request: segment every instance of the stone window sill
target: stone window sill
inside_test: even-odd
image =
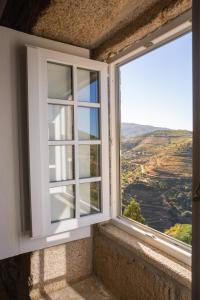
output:
[[[181,262],[167,254],[146,243],[138,238],[132,235],[112,224],[112,221],[107,223],[103,223],[98,225],[99,232],[119,245],[130,251],[139,258],[141,258],[170,277],[176,281],[180,284],[190,289],[191,289],[191,268],[187,265]]]

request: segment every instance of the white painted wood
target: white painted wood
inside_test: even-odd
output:
[[[102,177],[92,177],[90,178],[85,178],[79,179],[79,183],[87,183],[94,182],[98,182],[102,180]]]
[[[89,141],[78,141],[78,144],[81,145],[99,145],[102,143],[100,142],[102,141],[98,140],[93,141],[95,140],[91,140]]]
[[[100,108],[100,104],[98,103],[83,102],[78,102],[77,105],[81,107],[89,107]]]
[[[0,151],[1,158],[0,163],[0,168],[1,172],[0,179],[0,187],[1,193],[0,202],[2,209],[0,211],[0,238],[2,242],[0,246],[0,259],[5,258],[29,251],[47,247],[51,244],[46,239],[55,239],[53,244],[57,244],[82,237],[89,235],[89,227],[87,227],[87,232],[84,236],[82,228],[70,232],[71,237],[57,235],[46,238],[31,239],[29,234],[23,232],[26,230],[24,217],[26,210],[23,203],[27,201],[23,195],[23,188],[24,183],[22,179],[23,170],[21,161],[19,139],[21,139],[19,131],[19,113],[21,106],[19,105],[20,99],[26,99],[26,93],[25,84],[26,80],[25,67],[26,62],[25,55],[25,45],[29,44],[36,47],[40,47],[75,55],[89,58],[89,50],[80,48],[27,34],[3,27],[0,27],[0,38],[1,42],[0,49],[0,97],[1,101],[0,120],[0,135],[2,141]],[[115,185],[111,185],[112,189],[113,216],[118,213],[118,207],[116,195],[116,182]],[[110,218],[109,213],[103,215],[101,214],[91,216],[89,220],[90,224]],[[111,168],[115,171],[116,161],[112,154],[115,147],[115,142],[112,134],[111,139]],[[87,216],[80,218],[80,226],[86,226],[89,222]],[[109,206],[109,188],[103,193],[108,196],[104,198],[105,202],[104,207]],[[111,133],[115,131],[114,128],[112,114],[113,110],[111,108]],[[115,98],[111,97],[111,105],[114,106]],[[103,164],[109,159],[102,157]],[[127,60],[134,56],[128,55]],[[105,182],[108,178],[102,176]],[[120,64],[124,59],[119,58]],[[110,92],[114,91],[111,86]],[[91,69],[88,63],[87,68]],[[108,122],[104,125],[108,127]],[[22,114],[20,117],[25,118]],[[108,140],[106,135],[105,140]],[[105,85],[107,89],[107,83]]]
[[[110,95],[110,134],[111,156],[111,210],[112,218],[115,218],[121,214],[120,191],[120,155],[119,151],[120,147],[119,145],[120,141],[120,102],[119,79],[119,67],[147,53],[187,32],[191,31],[191,23],[189,20],[191,17],[191,11],[189,11],[172,22],[155,32],[150,35],[135,46],[134,49],[130,50],[122,56],[116,56],[115,59],[111,59],[109,65],[109,71],[110,85],[109,89]],[[144,46],[151,41],[152,45],[149,47]]]
[[[57,187],[65,185],[71,185],[76,183],[76,181],[74,180],[68,180],[66,181],[62,181],[54,182],[50,182],[49,185],[50,188],[55,187]]]
[[[191,267],[191,247],[173,238],[167,236],[155,230],[148,231],[149,228],[144,228],[148,226],[141,226],[138,222],[127,220],[129,219],[121,218],[116,218],[111,220],[112,224],[132,235],[150,245],[160,250],[165,252],[169,255],[186,264]]]
[[[76,143],[73,141],[48,141],[48,145],[50,146],[51,145],[55,145],[53,146],[58,145],[73,145]]]
[[[78,145],[78,125],[77,121],[76,121],[78,117],[78,113],[77,109],[78,105],[77,98],[77,66],[78,65],[74,64],[73,69],[73,93],[75,101],[74,110],[74,130],[75,148],[75,158],[74,156],[75,164],[75,216],[77,220],[80,218],[80,211],[79,192],[79,161],[78,156],[79,152]],[[77,225],[78,227],[78,222]]]
[[[31,204],[32,226],[32,236],[35,237],[43,236],[44,232],[44,222],[43,213],[41,205],[42,201],[42,160],[41,129],[40,131],[41,123],[40,119],[41,117],[40,110],[41,110],[40,106],[39,85],[40,78],[39,69],[39,54],[36,48],[30,46],[27,50],[27,71],[29,80],[28,81],[28,97],[29,101],[28,110],[29,136],[29,152],[30,184],[30,190],[32,205]]]
[[[120,190],[119,175],[120,170],[119,163],[119,154],[120,156],[119,149],[119,121],[120,123],[119,114],[119,110],[118,112],[119,107],[118,100],[119,102],[118,91],[118,87],[119,89],[116,73],[116,67],[113,63],[112,65],[109,65],[110,84],[109,88],[110,94],[110,153],[111,175],[111,218],[115,218],[120,215],[120,207],[121,207],[119,194]]]
[[[173,20],[172,20],[166,24],[167,25],[162,26],[153,32],[149,34],[130,47],[126,50],[119,53],[119,54],[115,55],[108,60],[108,64],[123,64],[131,60],[132,59],[136,58],[137,55],[141,55],[148,51],[150,51],[156,46],[160,46],[165,43],[176,38],[178,34],[179,35],[182,35],[190,31],[191,31],[192,27],[191,18],[192,18],[192,14],[191,10],[185,12]],[[150,46],[148,45],[153,44]]]
[[[49,97],[47,101],[49,104],[53,104],[68,105],[74,105],[74,101],[68,100],[54,99],[50,99]]]
[[[140,42],[130,52],[130,48],[123,56],[120,55],[110,60],[109,66],[110,88],[109,86],[110,98],[110,136],[111,170],[111,216],[113,224],[130,233],[161,250],[166,252],[187,264],[191,265],[191,247],[179,241],[169,237],[149,227],[134,221],[129,221],[121,216],[121,202],[120,179],[120,129],[119,125],[121,121],[120,120],[119,78],[118,78],[120,66],[132,60],[137,58],[169,41],[174,39],[191,30],[191,24],[189,20],[191,17],[191,11],[190,11],[157,31]],[[144,46],[148,42],[153,42],[151,47]]]
[[[44,222],[44,226],[41,221],[39,224],[36,216],[32,214],[32,221],[33,227],[41,228],[40,235],[45,236],[62,232],[76,229],[82,226],[85,226],[102,221],[108,220],[110,216],[109,203],[109,151],[108,128],[108,113],[107,64],[75,56],[48,50],[41,48],[35,48],[38,56],[34,56],[30,59],[32,64],[39,65],[39,74],[32,75],[39,79],[39,105],[40,109],[39,114],[40,123],[38,128],[41,147],[40,155],[41,175],[41,188],[39,189],[40,199],[35,199],[34,195],[31,195],[31,200],[32,212],[38,208],[38,202],[41,211],[40,216]],[[54,62],[72,66],[73,72],[73,99],[72,103],[74,110],[74,140],[70,143],[74,143],[75,163],[75,177],[74,181],[56,182],[49,183],[49,170],[48,145],[58,145],[59,142],[48,142],[47,138],[48,134],[48,118],[47,114],[48,102],[52,103],[52,99],[47,99],[46,96],[48,93],[47,89],[48,85],[47,78],[47,62]],[[75,213],[75,218],[52,223],[51,220],[51,206],[49,196],[49,187],[68,185],[68,184],[75,184],[75,204],[76,208]],[[101,167],[102,177],[79,179],[79,161],[78,148],[79,144],[101,144]],[[77,120],[78,116],[78,106],[91,107],[98,107],[100,111],[100,140],[96,141],[78,141],[78,134]],[[100,98],[100,103],[85,103],[77,101],[77,68],[83,68],[89,70],[94,70],[99,72]],[[80,209],[79,186],[80,183],[98,182],[101,181],[101,213],[97,214],[80,217]],[[35,88],[30,82],[30,94],[35,93],[31,90]],[[37,175],[35,172],[35,179],[32,175],[31,180],[37,182]],[[61,103],[60,100],[53,99],[54,104]],[[36,162],[36,158],[33,157],[33,166]],[[69,144],[69,142],[61,142],[63,144]],[[34,230],[31,235],[35,237]],[[62,99],[62,105],[70,102],[64,103]],[[34,122],[38,122],[37,117]],[[31,140],[31,132],[30,137]]]
[[[40,249],[42,249],[62,243],[70,242],[75,240],[87,238],[91,236],[91,230],[90,226],[86,226],[69,232],[65,232],[60,234],[57,234],[50,236],[42,238],[35,238],[37,239],[32,238],[31,239],[29,235],[20,236],[20,247],[21,253],[24,253]]]
[[[100,81],[101,85],[100,88],[101,110],[100,120],[101,124],[101,164],[102,192],[101,190],[102,196],[102,210],[104,217],[101,221],[104,221],[110,219],[110,176],[109,172],[110,168],[109,159],[109,128],[108,105],[108,100],[107,102],[108,96],[108,65],[104,63],[104,67],[100,74]]]
[[[23,139],[26,131],[21,133],[20,122],[26,118],[26,112],[23,105],[27,102],[26,85],[26,44],[30,44],[37,47],[42,47],[84,57],[89,59],[89,50],[80,48],[27,34],[0,26],[0,101],[1,105],[0,116],[0,135],[2,143],[0,149],[0,188],[1,192],[0,201],[0,241],[0,259],[2,259],[40,248],[44,248],[52,245],[45,239],[38,238],[34,240],[30,238],[28,219],[30,219],[27,213],[30,209],[28,205],[29,200],[27,194],[23,191],[28,189],[28,174],[24,171],[23,159],[27,165],[28,161],[24,155],[24,149],[26,146]],[[86,231],[82,229],[70,232],[70,237],[62,238],[57,237],[53,244],[56,244],[91,235],[89,226]],[[25,175],[25,181],[22,175]]]

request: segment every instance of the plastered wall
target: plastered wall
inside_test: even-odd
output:
[[[90,228],[88,227],[52,237],[36,239],[30,239],[30,217],[29,181],[28,158],[28,142],[27,137],[28,133],[27,126],[27,92],[26,88],[27,84],[26,71],[26,44],[50,49],[88,58],[90,54],[88,50],[49,40],[9,29],[4,27],[0,27],[0,102],[1,106],[0,113],[0,137],[1,141],[0,154],[0,251],[0,259],[2,259],[23,253],[78,239],[90,236]]]

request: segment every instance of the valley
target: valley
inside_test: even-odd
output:
[[[141,209],[141,213],[145,220],[145,224],[159,231],[164,232],[176,224],[191,224],[192,194],[192,132],[185,130],[175,130],[164,128],[149,126],[134,124],[129,124],[125,123],[122,127],[121,138],[121,175],[122,197],[122,211],[127,207],[133,196],[139,204]],[[137,128],[137,132],[135,134],[135,128]]]

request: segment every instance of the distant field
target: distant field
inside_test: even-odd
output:
[[[141,208],[141,212],[145,219],[146,224],[154,228],[163,232],[176,224],[191,224],[191,213],[192,203],[191,199],[192,169],[192,132],[184,130],[158,129],[152,127],[152,132],[143,133],[145,129],[143,124],[141,130],[136,123],[131,127],[129,123],[127,134],[125,134],[126,130],[125,124],[123,127],[123,133],[121,139],[121,179],[122,189],[123,209],[128,205],[131,197],[135,197]],[[130,136],[131,130],[134,130],[135,124],[137,128],[138,135],[132,134],[134,136]],[[151,129],[148,126],[147,131]]]

